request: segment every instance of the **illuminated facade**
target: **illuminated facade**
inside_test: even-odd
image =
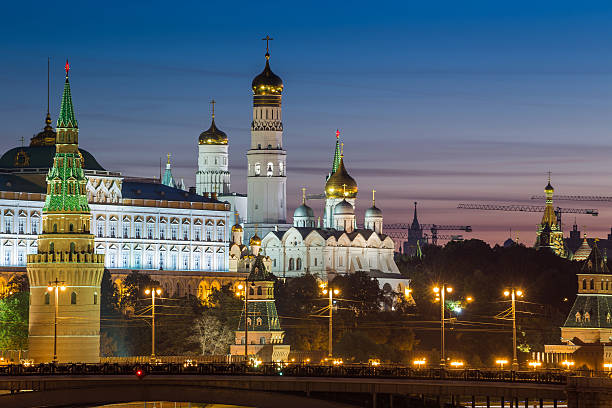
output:
[[[230,173],[228,169],[228,137],[224,132],[217,128],[215,123],[214,100],[211,103],[213,107],[211,124],[208,130],[201,133],[198,139],[198,170],[196,174],[196,193],[200,195],[217,193],[219,195],[226,195],[230,193]]]
[[[550,180],[545,188],[546,200],[545,208],[542,220],[538,226],[535,247],[537,249],[548,249],[557,255],[564,257],[567,257],[568,253],[564,242],[562,229],[554,210],[553,203],[553,199],[554,189],[550,183]]]

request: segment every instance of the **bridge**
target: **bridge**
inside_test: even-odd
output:
[[[444,407],[449,406],[476,407],[477,401],[479,406],[516,407],[543,407],[546,402],[554,406],[563,401],[570,408],[612,408],[612,380],[606,376],[594,377],[568,375],[562,372],[517,372],[494,370],[461,370],[419,369],[397,366],[358,366],[264,365],[254,367],[237,364],[203,364],[185,367],[178,364],[164,364],[139,366],[111,364],[97,365],[74,364],[70,365],[40,365],[32,367],[12,366],[0,367],[0,390],[4,390],[0,398],[0,408],[61,407],[84,407],[135,401],[162,401],[214,403],[267,408],[285,407],[298,408],[315,407],[328,408],[359,407],[384,408],[398,406]],[[142,371],[142,377],[134,375],[137,369]]]

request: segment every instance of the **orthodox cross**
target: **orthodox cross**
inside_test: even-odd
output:
[[[346,188],[347,184],[345,183],[341,185],[343,186],[343,195],[345,196],[347,195],[346,190]]]
[[[270,35],[265,36],[267,37],[261,39],[266,41],[266,54],[269,54],[269,41],[273,40],[274,39],[268,36]]]
[[[376,190],[374,188],[372,191],[372,201],[374,207],[375,204],[375,194]]]
[[[211,105],[212,113],[212,117],[214,120],[215,114],[215,106],[216,102],[213,98],[210,103]]]
[[[550,185],[551,179],[551,171],[549,171],[547,172],[548,176],[548,182]]]
[[[170,164],[170,159],[171,155],[169,152],[167,155],[167,164]]]
[[[303,204],[306,204],[306,188],[303,187],[302,190],[302,198]]]
[[[343,148],[344,144],[342,141],[341,146],[341,156],[343,156]]]

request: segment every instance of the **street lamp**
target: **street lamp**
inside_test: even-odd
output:
[[[420,358],[422,359],[417,359],[413,360],[413,365],[417,367],[418,368],[422,368],[426,363],[426,359],[424,358]]]
[[[151,359],[155,359],[155,297],[156,293],[159,297],[163,291],[159,288],[154,288],[152,289],[147,289],[145,290],[145,294],[147,295],[151,294],[152,300],[152,336],[151,355]]]
[[[566,367],[567,370],[570,370],[574,365],[575,364],[574,361],[564,360],[561,364]]]
[[[444,333],[445,327],[445,293],[452,293],[453,288],[449,286],[444,282],[440,287],[437,286],[433,288],[433,292],[438,296],[440,297],[441,326],[441,355],[440,364],[442,367],[445,366],[446,361],[445,354],[445,337]]]
[[[332,316],[333,312],[333,295],[338,295],[340,290],[326,287],[325,284],[320,285],[323,289],[323,294],[328,295],[329,303],[328,307],[329,309],[329,316],[328,339],[328,357],[332,358],[332,338],[333,320]]]
[[[47,288],[49,292],[55,291],[55,302],[54,325],[54,350],[53,363],[58,363],[57,352],[57,330],[59,307],[59,290],[64,291],[66,290],[66,286],[65,286],[63,281],[59,281],[56,277],[55,281],[49,282],[48,288]]]
[[[503,366],[509,363],[507,359],[498,359],[497,361],[496,359],[496,364],[500,365],[500,369],[503,370]]]
[[[542,363],[538,361],[532,361],[527,364],[535,370],[540,367],[541,367]]]
[[[244,309],[245,339],[244,343],[245,363],[249,362],[248,361],[248,294],[249,296],[248,289],[247,281],[246,278],[244,285],[240,283],[237,287],[238,290],[237,295],[240,296],[240,291],[244,290]],[[255,286],[252,282],[250,286]]]
[[[603,367],[609,369],[607,370],[612,372],[612,363],[605,363],[604,362]]]
[[[516,323],[516,297],[523,297],[523,291],[519,289],[513,287],[509,290],[505,290],[504,293],[505,297],[511,296],[511,308],[512,312],[513,332],[513,352],[512,371],[518,371],[519,366],[517,356],[517,346]]]

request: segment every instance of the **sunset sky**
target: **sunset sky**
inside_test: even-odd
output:
[[[2,40],[0,72],[0,151],[7,151],[40,130],[45,122],[47,57],[51,57],[51,114],[57,119],[66,57],[70,59],[72,94],[80,130],[80,145],[92,153],[107,170],[121,171],[124,175],[157,177],[160,157],[172,153],[175,176],[194,186],[198,135],[210,125],[210,99],[216,99],[216,125],[229,135],[232,190],[246,193],[246,151],[249,145],[252,96],[250,81],[264,68],[265,36],[271,35],[271,68],[284,80],[283,107],[284,141],[287,152],[289,217],[298,203],[302,186],[312,193],[322,192],[325,177],[331,166],[336,128],[340,129],[348,172],[357,180],[359,215],[370,205],[372,187],[377,190],[377,205],[383,210],[386,222],[408,222],[412,217],[412,201],[418,201],[421,223],[471,224],[475,232],[467,235],[500,244],[508,237],[510,227],[523,243],[533,244],[540,214],[456,210],[459,202],[543,204],[529,200],[532,194],[542,194],[548,171],[552,171],[552,183],[558,194],[612,195],[612,24],[612,3],[556,1],[526,2],[454,1],[386,3],[378,2],[64,2],[52,3],[8,2],[3,8],[0,30]],[[605,237],[612,226],[611,203],[561,202],[562,207],[599,208],[600,217],[578,216],[577,223],[591,235]],[[574,216],[565,216],[565,229],[572,227]],[[322,216],[322,201],[310,204]]]

